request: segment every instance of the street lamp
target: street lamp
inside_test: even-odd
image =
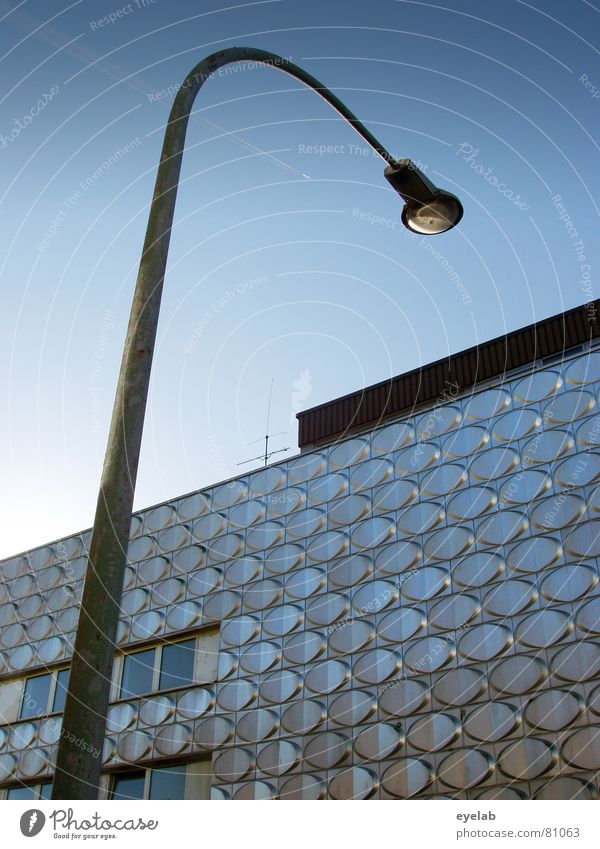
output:
[[[459,222],[462,211],[458,199],[436,189],[407,159],[397,163],[382,145],[334,94],[304,70],[276,54],[253,48],[231,48],[214,54],[201,61],[184,80],[175,98],[167,124],[135,290],[120,371],[99,492],[57,756],[52,799],[97,799],[98,795],[112,669],[141,440],[162,290],[187,126],[193,103],[202,84],[224,64],[243,61],[279,68],[312,89],[328,102],[388,164],[385,175],[406,201],[403,222],[417,232],[440,233]],[[447,198],[454,198],[454,208]]]
[[[438,189],[408,158],[388,164],[383,174],[396,191],[403,197],[406,202],[402,212],[402,220],[404,225],[413,232],[426,235],[440,234],[456,226],[462,218],[463,209],[459,199],[454,194]]]

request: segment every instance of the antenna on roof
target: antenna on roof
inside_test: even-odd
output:
[[[269,429],[271,405],[273,391],[274,379],[272,377],[267,410],[266,425],[266,432],[265,436],[247,444],[251,445],[263,440],[264,438],[265,446],[264,454],[259,455],[239,463],[237,465],[243,465],[260,459],[264,460],[264,465],[267,466],[269,458],[275,454],[284,452],[290,450],[289,447],[269,451],[269,438],[287,433],[287,431],[284,431],[273,434],[269,434]]]

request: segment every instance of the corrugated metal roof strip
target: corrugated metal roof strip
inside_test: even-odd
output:
[[[299,413],[299,434],[298,443],[301,448],[344,435],[349,431],[376,425],[384,418],[408,413],[415,407],[456,391],[456,385],[461,391],[535,361],[563,352],[600,336],[600,298],[582,306],[546,319],[433,363]]]

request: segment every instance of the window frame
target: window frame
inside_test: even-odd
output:
[[[33,801],[47,801],[41,795],[41,787],[48,785],[52,786],[53,779],[48,780],[39,780],[35,783],[26,784],[22,783],[2,788],[0,798],[4,801],[26,801],[24,800],[13,800],[9,799],[9,795],[10,791],[23,788],[23,787],[32,788],[35,790],[35,795]]]
[[[19,699],[19,704],[16,722],[23,722],[50,716],[54,714],[62,714],[63,710],[54,710],[54,705],[57,689],[59,673],[66,670],[70,670],[70,666],[62,666],[32,675],[24,676],[23,683]],[[49,684],[47,701],[45,710],[39,713],[28,716],[22,716],[22,712],[26,696],[27,682],[35,678],[47,677],[50,679]]]
[[[219,637],[221,628],[217,627],[205,628],[194,633],[180,634],[176,638],[153,643],[146,642],[142,645],[133,647],[129,650],[121,651],[115,657],[111,687],[111,702],[128,701],[135,698],[143,698],[162,693],[166,693],[179,690],[183,688],[211,683],[206,681],[202,681],[199,667],[201,652],[201,642],[203,638]],[[194,640],[193,654],[192,677],[189,683],[181,683],[174,687],[160,689],[160,682],[163,653],[165,648]],[[126,658],[148,650],[155,650],[151,688],[148,692],[135,695],[122,694]]]
[[[206,800],[210,799],[210,792],[212,785],[212,762],[210,756],[193,760],[174,762],[170,761],[153,765],[148,765],[105,774],[104,789],[103,797],[108,801],[118,801],[113,798],[116,781],[121,777],[144,773],[144,780],[143,801],[152,801],[150,795],[152,776],[154,772],[174,767],[180,767],[185,771],[184,794],[182,801],[194,800],[187,795],[191,786],[190,769],[198,764],[205,764],[208,768],[204,774],[210,776],[208,788],[209,794]]]

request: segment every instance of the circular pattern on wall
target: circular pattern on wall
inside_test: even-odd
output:
[[[493,435],[495,440],[502,442],[506,442],[519,440],[541,427],[542,423],[542,419],[539,413],[535,410],[527,408],[521,408],[508,413],[500,418],[496,423],[493,429]]]
[[[392,756],[404,742],[403,736],[396,727],[385,723],[377,723],[360,732],[354,741],[354,748],[357,755],[369,761],[380,761]]]
[[[428,559],[448,561],[455,558],[463,554],[474,545],[474,536],[469,528],[458,526],[450,526],[441,529],[428,536],[425,542],[424,551],[425,555]]]
[[[194,737],[195,742],[200,748],[211,750],[218,748],[224,745],[232,739],[234,732],[234,725],[230,720],[222,716],[212,716],[201,722],[197,728]]]
[[[337,593],[327,593],[317,597],[308,604],[306,611],[306,617],[308,621],[316,625],[329,625],[338,620],[349,612],[350,606],[348,598],[344,595]]]
[[[376,458],[367,461],[358,466],[351,472],[350,481],[351,488],[356,491],[361,491],[366,489],[370,489],[383,483],[393,475],[394,469],[393,464],[389,460]]]
[[[596,401],[593,394],[588,391],[581,389],[566,392],[554,398],[544,409],[544,419],[553,423],[564,424],[569,423],[592,413],[596,407]]]
[[[523,461],[529,465],[549,463],[553,462],[573,449],[575,442],[570,433],[565,430],[555,429],[551,429],[540,432],[526,443],[522,450]]]
[[[373,453],[379,453],[386,454],[397,451],[410,442],[414,436],[414,430],[411,425],[404,423],[393,423],[376,431],[372,440]]]
[[[304,757],[308,763],[317,768],[322,769],[330,769],[340,763],[346,756],[350,754],[350,744],[346,737],[336,732],[326,732],[317,735],[309,739],[304,749]]]
[[[329,452],[329,462],[332,467],[337,468],[344,468],[355,464],[368,457],[369,451],[369,444],[367,440],[362,438],[355,438],[340,443]]]
[[[559,540],[549,537],[532,537],[521,542],[515,546],[508,552],[507,561],[511,570],[523,573],[533,573],[543,570],[558,560],[562,555],[562,548]]]
[[[269,744],[262,749],[258,755],[257,764],[258,768],[269,775],[276,776],[280,776],[290,771],[298,762],[300,754],[299,748],[292,742],[285,740],[280,740]]]
[[[490,674],[490,684],[497,691],[512,695],[517,695],[525,693],[537,687],[547,676],[547,670],[545,665],[540,659],[523,655],[516,655],[502,661],[493,668]]]
[[[405,607],[393,611],[389,613],[378,623],[377,630],[378,637],[388,642],[397,643],[403,643],[412,637],[426,626],[426,617],[423,611],[414,607]]]
[[[360,554],[354,554],[347,557],[341,558],[328,570],[328,577],[331,587],[336,588],[346,588],[354,586],[370,576],[373,572],[374,566],[372,559],[366,555]]]
[[[455,630],[460,628],[475,617],[480,611],[479,601],[476,597],[462,593],[447,597],[438,602],[431,608],[430,615],[430,623],[436,628],[442,630]]]
[[[466,404],[464,410],[464,419],[475,420],[473,421],[492,418],[510,406],[511,400],[511,396],[506,390],[499,388],[492,388],[476,394],[472,394]]]
[[[275,643],[267,641],[260,641],[245,649],[240,658],[240,666],[246,671],[252,674],[261,674],[265,672],[277,663],[281,658],[281,648]]]
[[[362,495],[355,494],[339,498],[329,510],[327,515],[330,521],[335,525],[342,526],[354,523],[365,517],[371,511],[371,502],[369,498]]]
[[[260,695],[262,699],[272,703],[282,703],[294,697],[302,687],[302,677],[297,673],[290,670],[278,670],[267,677],[260,685]]]
[[[326,469],[326,458],[324,454],[316,453],[311,453],[299,457],[291,461],[288,465],[288,474],[290,481],[297,483],[301,483],[309,480],[323,473]]]
[[[354,689],[346,692],[335,698],[329,707],[329,715],[331,720],[341,725],[352,727],[360,724],[374,714],[377,708],[377,701],[374,694],[364,691]]]
[[[349,479],[347,475],[336,473],[331,473],[311,482],[308,487],[308,500],[315,503],[322,504],[339,497],[349,489]]]
[[[444,496],[454,491],[464,485],[468,479],[468,474],[464,465],[460,464],[445,463],[429,473],[424,479],[421,486],[425,495],[435,497]]]
[[[511,778],[526,780],[534,779],[548,771],[556,761],[557,757],[554,747],[543,739],[528,736],[513,743],[503,750],[498,759],[498,766],[503,773]]]
[[[352,598],[352,608],[360,615],[366,615],[379,612],[397,601],[399,596],[397,587],[392,582],[381,580],[376,580],[368,583],[356,590]]]
[[[552,732],[557,732],[574,722],[583,709],[584,704],[582,698],[572,691],[554,689],[544,691],[530,700],[525,709],[525,719],[530,726]]]
[[[347,664],[338,660],[330,659],[316,665],[309,669],[306,675],[306,686],[308,690],[318,694],[329,694],[343,686],[350,679],[350,671]]]
[[[513,396],[515,400],[523,404],[527,403],[538,402],[556,393],[562,386],[562,379],[559,372],[541,370],[543,371],[537,371],[517,382],[513,389]]]
[[[441,637],[426,637],[411,644],[404,654],[404,665],[413,672],[422,674],[429,673],[439,670],[453,659],[456,653],[453,643]]]
[[[534,604],[538,597],[535,585],[528,581],[512,579],[496,585],[484,598],[484,609],[493,615],[505,617],[514,616]]]
[[[558,652],[551,661],[551,670],[555,675],[564,680],[573,682],[586,681],[596,676],[600,671],[600,645],[595,642],[589,641],[569,644]]]
[[[484,544],[496,546],[507,544],[521,535],[528,529],[529,524],[526,514],[517,511],[507,510],[503,510],[492,515],[483,520],[478,526],[477,531],[477,539]]]
[[[263,619],[263,629],[266,634],[278,637],[286,635],[297,628],[302,624],[303,617],[303,613],[302,609],[294,605],[288,604],[284,604],[268,612]]]
[[[510,477],[505,481],[500,489],[499,496],[500,503],[520,505],[527,504],[547,492],[551,489],[552,481],[551,476],[542,470],[529,469]]]
[[[406,448],[399,452],[396,458],[395,468],[398,476],[409,475],[414,475],[423,471],[429,468],[440,459],[440,449],[434,443],[420,443],[420,444]]]
[[[490,438],[488,432],[484,427],[476,426],[463,427],[444,441],[442,448],[444,456],[451,458],[462,459],[469,457],[488,444]]]
[[[447,512],[449,517],[460,521],[464,520],[467,521],[477,518],[495,506],[497,502],[497,497],[495,491],[490,487],[471,487],[463,490],[452,498],[448,503]]]
[[[422,717],[411,725],[407,734],[407,741],[414,747],[425,752],[431,752],[438,751],[449,745],[456,740],[460,732],[460,725],[457,719],[449,714],[439,713],[433,713]]]
[[[294,703],[283,712],[281,722],[284,729],[293,734],[303,735],[311,732],[321,724],[326,719],[326,711],[324,705],[315,700],[303,699]]]
[[[238,679],[230,682],[221,687],[217,695],[217,703],[224,711],[236,711],[243,710],[256,699],[258,692],[258,687],[254,682],[244,679]]]
[[[375,638],[375,629],[373,625],[367,621],[355,620],[350,620],[346,623],[339,623],[343,626],[334,630],[329,639],[329,645],[332,650],[339,654],[351,654],[359,651]]]
[[[568,763],[574,766],[588,770],[596,770],[600,769],[600,725],[590,725],[576,731],[567,738],[563,744],[561,750],[562,758]]]
[[[277,714],[272,711],[265,708],[261,708],[258,710],[253,710],[243,714],[238,721],[236,731],[239,738],[247,743],[257,743],[273,734],[279,724]]]
[[[489,449],[478,456],[471,462],[469,471],[474,479],[484,481],[493,481],[517,469],[519,465],[519,456],[518,452],[511,448],[503,446],[497,446]]]
[[[305,773],[301,773],[291,778],[282,785],[278,795],[278,799],[289,800],[309,800],[313,801],[325,798],[326,789],[325,782],[318,777]]]
[[[600,634],[600,597],[596,597],[587,602],[580,607],[576,614],[575,620],[578,627],[589,633],[596,634]],[[578,566],[579,570],[584,567]]]
[[[491,773],[493,766],[493,759],[488,753],[481,750],[464,748],[455,750],[442,760],[438,768],[438,777],[446,785],[456,789],[467,789],[482,783]]]
[[[452,574],[454,580],[458,585],[469,588],[480,587],[500,577],[504,571],[505,567],[503,559],[496,553],[492,551],[483,551],[466,556],[457,563]]]
[[[191,575],[187,581],[188,595],[201,597],[206,595],[221,586],[223,577],[221,571],[213,567],[204,567]]]
[[[595,570],[579,563],[562,566],[550,573],[541,584],[541,593],[543,597],[551,601],[566,603],[571,602],[587,594],[598,582],[598,576]]]
[[[401,593],[403,597],[412,601],[422,602],[432,598],[448,589],[450,585],[450,575],[448,571],[440,567],[429,566],[431,567],[423,567],[409,576],[402,586]]]
[[[329,784],[329,793],[332,799],[343,800],[360,800],[365,799],[374,793],[377,787],[377,783],[374,775],[371,771],[359,766],[354,766],[336,774]]]
[[[515,636],[517,641],[521,644],[535,648],[546,648],[562,640],[572,632],[573,626],[570,616],[565,611],[547,609],[543,609],[532,614],[520,622],[516,629]]]
[[[511,704],[497,701],[490,701],[472,710],[465,719],[464,726],[465,733],[476,740],[484,742],[495,742],[505,737],[518,727],[521,721],[519,710]]]
[[[352,671],[353,677],[366,684],[379,684],[388,679],[395,674],[399,672],[401,665],[400,659],[394,651],[382,648],[366,652],[360,655],[355,662]]]
[[[415,713],[428,703],[430,697],[428,688],[425,684],[414,679],[400,678],[395,680],[382,689],[379,699],[380,708],[386,715],[404,717]]]
[[[258,619],[251,616],[241,616],[223,625],[221,633],[222,640],[226,645],[235,646],[241,646],[257,635],[260,627]]]
[[[389,794],[398,798],[410,798],[425,790],[433,778],[433,772],[430,764],[422,760],[414,758],[401,758],[386,769],[382,776],[382,787]]]
[[[411,541],[402,541],[393,543],[383,548],[377,556],[375,560],[375,569],[377,573],[382,573],[385,575],[396,575],[409,569],[421,560],[422,556],[421,548],[418,543]]]
[[[418,487],[416,482],[411,480],[395,480],[377,488],[373,493],[373,507],[376,512],[389,512],[400,510],[415,499],[418,494]]]
[[[213,763],[213,772],[218,779],[228,782],[235,782],[240,780],[246,776],[254,766],[254,759],[251,752],[241,747],[237,747],[226,750],[217,756]]]
[[[306,664],[311,662],[324,652],[327,646],[326,640],[322,633],[315,631],[303,631],[287,641],[284,648],[284,657],[287,662],[293,664]]]
[[[433,694],[436,700],[448,706],[462,706],[474,701],[485,690],[486,680],[484,674],[481,670],[470,667],[464,667],[452,670],[437,681],[433,688]]]

